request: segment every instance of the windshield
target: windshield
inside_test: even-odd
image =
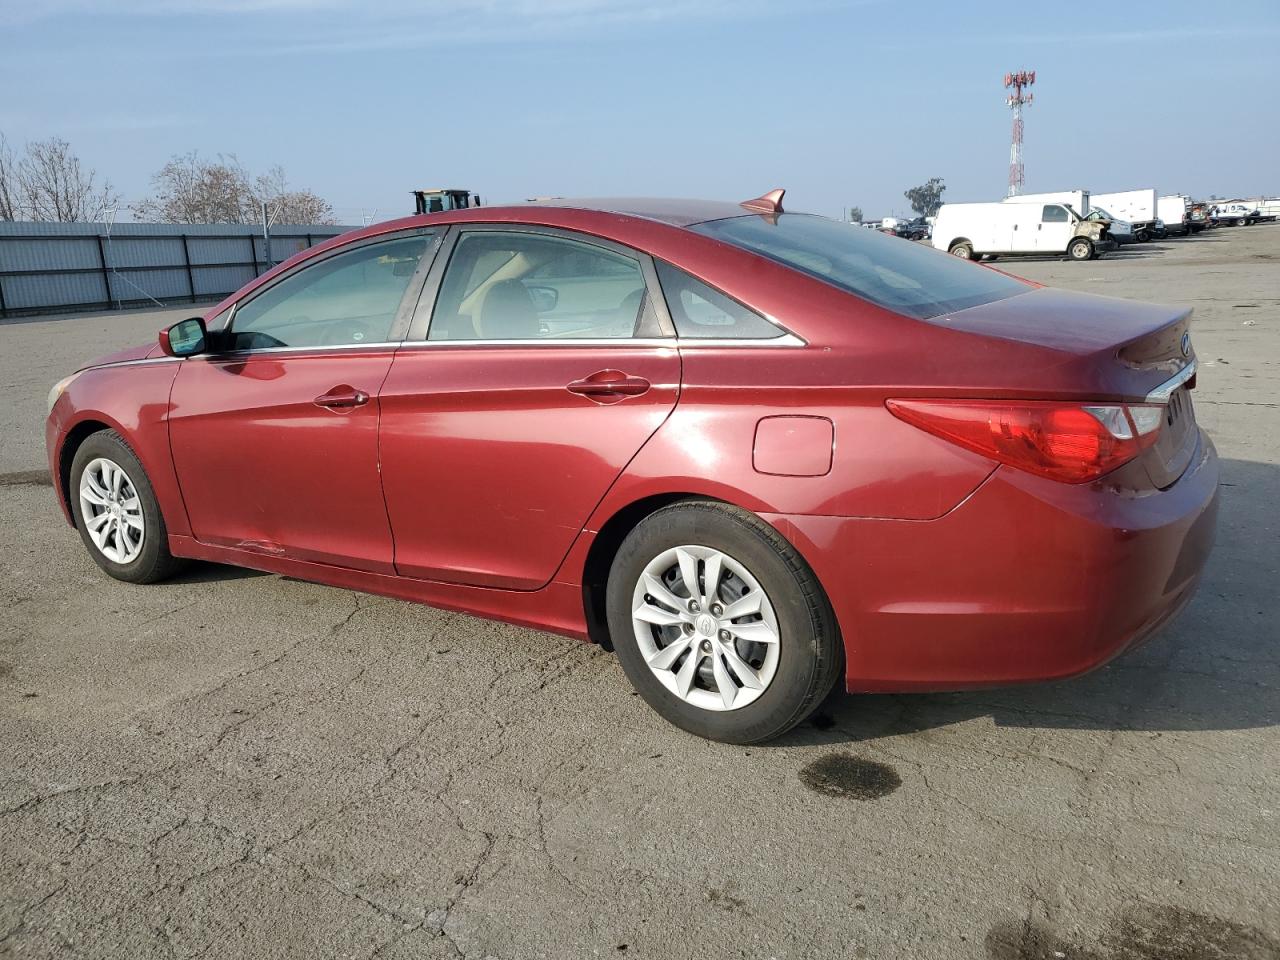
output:
[[[1102,219],[1115,220],[1116,218],[1106,210],[1103,208],[1094,206],[1087,219],[1097,220]]]
[[[774,217],[746,216],[695,224],[692,230],[765,257],[826,282],[880,306],[921,320],[1025,293],[1030,286],[1004,274],[963,261],[927,246],[854,227],[818,216],[786,213]]]

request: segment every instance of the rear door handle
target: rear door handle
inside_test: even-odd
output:
[[[315,405],[331,409],[350,409],[367,404],[370,398],[368,394],[344,384],[334,387],[328,392],[314,399]]]
[[[566,387],[570,392],[587,397],[595,402],[606,403],[616,402],[626,397],[642,395],[650,389],[651,383],[642,377],[632,376],[618,370],[606,369],[592,374],[588,377],[571,382]]]

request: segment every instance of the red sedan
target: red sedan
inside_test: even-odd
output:
[[[1217,456],[1193,417],[1189,311],[1047,289],[904,241],[810,215],[785,213],[780,190],[748,203],[607,200],[464,209],[379,224],[302,252],[209,311],[161,332],[158,343],[105,358],[55,385],[46,435],[59,502],[96,562],[113,577],[141,584],[168,577],[186,557],[233,564],[464,611],[595,641],[614,649],[638,692],[672,723],[709,738],[748,743],[776,736],[803,719],[842,676],[848,691],[940,690],[1064,677],[1090,670],[1146,637],[1191,598],[1212,545],[1217,503]]]

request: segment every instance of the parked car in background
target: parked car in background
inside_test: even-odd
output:
[[[1155,188],[1142,189],[1105,194],[1094,193],[1091,197],[1091,204],[1097,207],[1103,207],[1116,217],[1127,221],[1131,224],[1134,238],[1138,242],[1143,243],[1159,237],[1163,226],[1159,221],[1157,192]]]
[[[1219,489],[1215,451],[1195,422],[1188,310],[1048,289],[827,219],[784,211],[781,190],[743,203],[611,199],[460,209],[399,219],[345,234],[295,256],[206,312],[161,331],[157,342],[103,358],[62,379],[50,392],[46,437],[55,497],[95,563],[116,580],[155,583],[194,557],[453,609],[595,641],[613,649],[638,693],[673,724],[708,738],[747,743],[773,738],[803,720],[839,681],[850,691],[941,690],[1065,677],[1087,671],[1140,642],[1177,612],[1195,591],[1212,542]],[[1045,207],[1044,226],[1072,224]],[[995,203],[999,211],[1034,214],[1038,209]]]
[[[1092,221],[1107,223],[1108,227],[1108,234],[1119,245],[1129,244],[1137,242],[1132,226],[1129,222],[1114,216],[1104,208],[1092,206],[1085,218]]]
[[[1246,226],[1260,221],[1262,216],[1256,206],[1244,202],[1233,201],[1216,204],[1209,209],[1210,220],[1217,225],[1225,225]]]
[[[1068,205],[1060,203],[1043,204],[995,202],[979,203],[945,204],[939,211],[932,232],[932,246],[964,259],[974,259],[986,256],[1022,255],[1063,255],[1075,260],[1089,260],[1117,246],[1106,221],[1092,221],[1082,217]]]
[[[926,239],[931,236],[931,226],[924,217],[918,217],[911,220],[899,222],[893,230],[896,236],[915,241]]]
[[[1193,234],[1198,233],[1213,225],[1209,212],[1211,204],[1201,201],[1190,201],[1187,216],[1187,222],[1188,230]]]

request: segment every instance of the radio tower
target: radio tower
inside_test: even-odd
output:
[[[1023,139],[1022,109],[1033,102],[1034,94],[1024,90],[1035,83],[1035,72],[1023,70],[1014,73],[1006,73],[1004,79],[1004,87],[1012,91],[1005,99],[1013,114],[1008,187],[1008,196],[1016,196],[1022,193],[1024,182],[1024,171],[1022,151]]]

